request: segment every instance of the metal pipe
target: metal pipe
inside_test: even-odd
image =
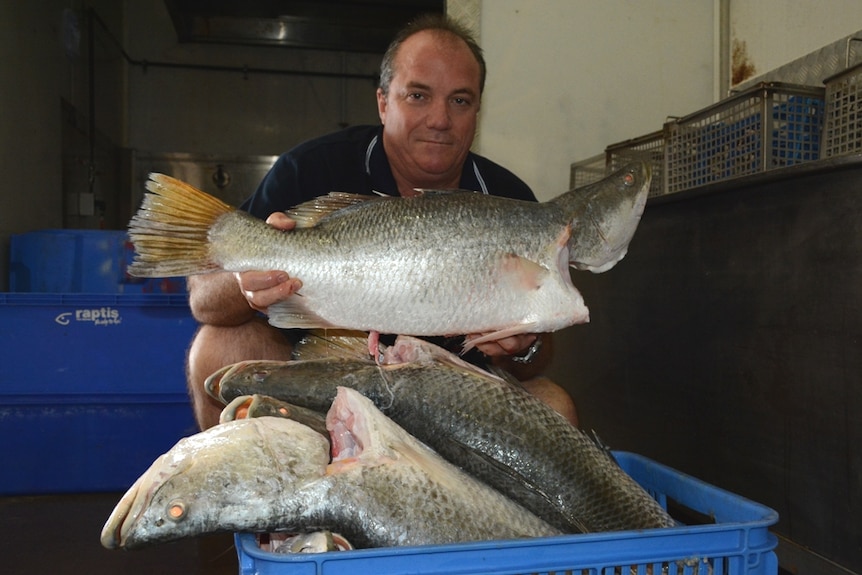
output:
[[[91,8],[88,12],[88,100],[89,121],[88,123],[89,155],[88,177],[89,189],[89,193],[94,194],[95,175],[96,171],[95,166],[95,134],[96,126],[95,111],[96,107],[95,102],[95,62],[94,51],[95,47],[94,32],[94,23],[95,13]]]
[[[377,83],[380,75],[374,74],[367,74],[335,72],[308,71],[270,68],[227,66],[219,65],[193,64],[158,61],[152,61],[132,58],[108,28],[104,22],[93,9],[88,8],[90,15],[101,27],[129,65],[138,66],[145,72],[150,68],[185,69],[216,72],[230,72],[241,73],[245,76],[251,74],[289,75],[311,77],[358,79],[366,79]]]

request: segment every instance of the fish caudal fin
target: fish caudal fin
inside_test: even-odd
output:
[[[221,216],[234,211],[233,207],[183,182],[162,174],[151,173],[146,184],[147,193],[140,208],[129,224],[129,236],[136,249],[136,258],[127,270],[129,274],[136,277],[160,277],[183,276],[218,270],[219,266],[209,258],[208,232],[213,223]]]

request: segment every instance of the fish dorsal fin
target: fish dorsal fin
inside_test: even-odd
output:
[[[368,350],[368,333],[360,331],[337,329],[317,329],[310,332],[301,338],[294,347],[292,358],[296,360],[321,359],[370,360]]]
[[[412,189],[420,195],[448,195],[460,193],[466,193],[473,194],[478,193],[470,190],[454,188],[452,189],[439,189],[417,188]]]
[[[320,220],[328,215],[341,209],[371,201],[379,200],[380,196],[372,196],[342,192],[330,192],[329,194],[312,199],[288,210],[286,214],[297,222],[297,228],[308,228],[316,226]]]

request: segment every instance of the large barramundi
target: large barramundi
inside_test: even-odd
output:
[[[155,277],[198,274],[213,271],[282,270],[303,281],[298,295],[268,308],[270,324],[288,328],[341,328],[420,336],[486,333],[485,337],[471,340],[466,347],[509,335],[532,332],[547,332],[588,321],[588,310],[571,280],[568,266],[600,272],[610,268],[624,256],[644,209],[650,181],[649,166],[638,162],[593,185],[567,192],[543,204],[462,191],[427,191],[415,197],[380,197],[334,193],[300,205],[287,213],[297,221],[297,228],[287,234],[182,182],[161,174],[151,174],[143,204],[128,226],[137,254],[128,272],[134,276]]]
[[[341,389],[326,416],[332,442],[332,462],[327,438],[296,421],[272,417],[244,419],[221,424],[185,439],[158,459],[122,498],[104,526],[100,541],[107,548],[133,548],[193,536],[224,531],[303,531],[315,529],[336,529],[357,547],[381,547],[544,536],[560,533],[536,516],[449,463],[393,423],[355,390]]]
[[[503,493],[564,532],[588,532],[667,527],[675,524],[665,510],[613,461],[612,457],[579,429],[534,396],[519,387],[468,364],[443,349],[411,337],[400,336],[393,345],[385,349],[381,365],[365,359],[323,358],[284,362],[248,361],[229,366],[212,375],[206,383],[207,390],[226,403],[239,395],[264,394],[317,411],[326,410],[340,385],[356,389],[375,403],[390,418],[452,462]]]

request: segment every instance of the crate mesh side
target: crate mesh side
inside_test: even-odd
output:
[[[826,115],[824,133],[824,157],[830,157],[856,153],[862,151],[862,118],[859,113],[860,97],[862,90],[862,67],[855,71],[827,83],[826,88]]]
[[[791,93],[775,92],[770,103],[770,108],[772,120],[771,131],[768,136],[771,140],[771,161],[767,163],[766,169],[778,168],[818,159],[820,154],[823,113],[825,106],[823,99]]]
[[[599,181],[605,177],[608,173],[604,153],[578,162],[572,163],[570,169],[570,189],[579,188]]]
[[[665,175],[668,194],[715,182],[818,159],[820,149],[820,135],[824,104],[822,99],[809,95],[777,90],[762,90],[745,98],[732,100],[693,119],[668,123]]]
[[[628,163],[634,161],[645,161],[651,165],[651,179],[649,197],[660,195],[664,193],[664,138],[662,134],[651,139],[618,148],[608,148],[608,171],[611,173],[621,168]]]
[[[755,172],[760,169],[760,136],[762,116],[759,110],[760,97],[736,102],[732,105],[719,109],[694,121],[671,125],[667,154],[668,158],[667,180],[669,193],[699,186],[726,178]]]

